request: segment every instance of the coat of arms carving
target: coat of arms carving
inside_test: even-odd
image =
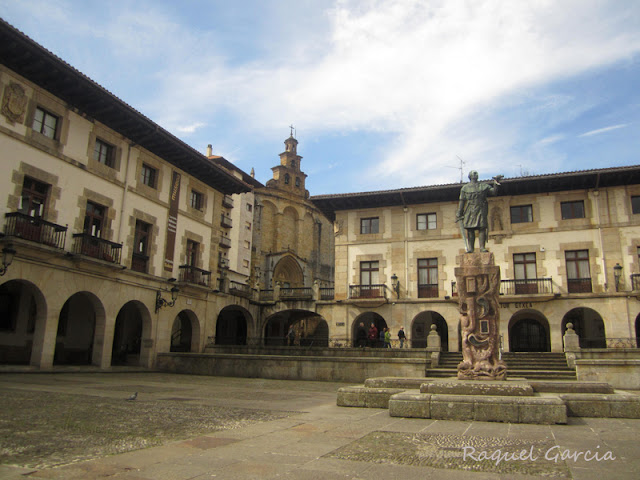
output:
[[[1,113],[12,123],[23,123],[27,102],[27,98],[25,90],[20,84],[12,82],[6,87],[2,103]]]

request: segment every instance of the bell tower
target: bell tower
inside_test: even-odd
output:
[[[285,151],[280,154],[280,164],[272,168],[273,174],[273,178],[267,182],[267,187],[280,189],[305,198],[308,196],[305,185],[307,175],[301,171],[300,166],[302,157],[297,154],[297,148],[298,142],[293,135],[293,126],[291,126],[291,132],[289,137],[284,141],[285,147]]]

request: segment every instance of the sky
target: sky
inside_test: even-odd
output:
[[[310,195],[372,191],[467,181],[468,171],[479,170],[481,180],[500,174],[510,177],[640,164],[640,2],[631,0],[379,0],[180,0],[109,0],[0,0],[0,17],[203,154],[208,146],[246,172],[254,168],[257,181],[267,183],[293,125]]]

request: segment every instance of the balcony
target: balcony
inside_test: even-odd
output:
[[[250,286],[239,282],[233,281],[229,281],[229,293],[236,296],[240,296],[246,298],[251,297],[252,293]]]
[[[38,217],[34,217],[18,212],[5,213],[6,220],[5,224],[4,233],[7,236],[12,236],[57,248],[63,249],[65,244],[67,227],[58,225],[44,220]]]
[[[288,287],[284,287],[280,289],[280,300],[309,300],[313,298],[313,293],[311,287],[298,287],[292,288]]]
[[[223,215],[221,215],[221,223],[220,225],[225,228],[232,228],[232,220],[230,217]]]
[[[209,287],[210,283],[211,273],[212,272],[189,265],[182,265],[178,267],[180,271],[179,280],[182,282],[198,285]]]
[[[356,299],[386,298],[386,285],[382,284],[378,284],[374,285],[349,285],[349,298]]]
[[[553,294],[552,278],[537,278],[535,279],[509,279],[501,281],[500,290],[500,295],[521,295],[544,294]]]
[[[266,290],[260,290],[259,295],[259,300],[262,301],[273,301],[274,299],[274,290],[272,289],[268,289]]]
[[[333,300],[335,295],[333,287],[324,287],[320,288],[320,300]]]
[[[234,206],[234,202],[233,198],[229,195],[224,195],[223,199],[222,204],[225,208],[233,208]]]
[[[77,234],[73,234],[73,252],[79,254],[116,264],[120,264],[120,260],[122,245],[97,237],[95,237],[85,233],[79,233]]]
[[[591,278],[580,278],[578,279],[568,279],[568,293],[592,293],[592,287]]]
[[[224,269],[229,268],[229,259],[222,257],[220,257],[218,263],[218,269]]]
[[[148,264],[149,256],[141,254],[133,253],[131,261],[131,270],[136,272],[147,273],[148,269]]]
[[[437,298],[439,295],[438,285],[436,284],[434,285],[418,285],[418,298]]]
[[[222,248],[231,248],[231,239],[228,237],[221,236],[219,242],[219,246]]]
[[[629,277],[631,277],[631,282],[632,290],[635,291],[640,290],[640,274],[633,274]]]

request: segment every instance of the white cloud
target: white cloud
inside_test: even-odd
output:
[[[589,131],[579,135],[579,137],[586,137],[596,135],[618,129],[627,127],[629,125],[627,124],[617,124],[619,125],[614,125],[602,128]]]

